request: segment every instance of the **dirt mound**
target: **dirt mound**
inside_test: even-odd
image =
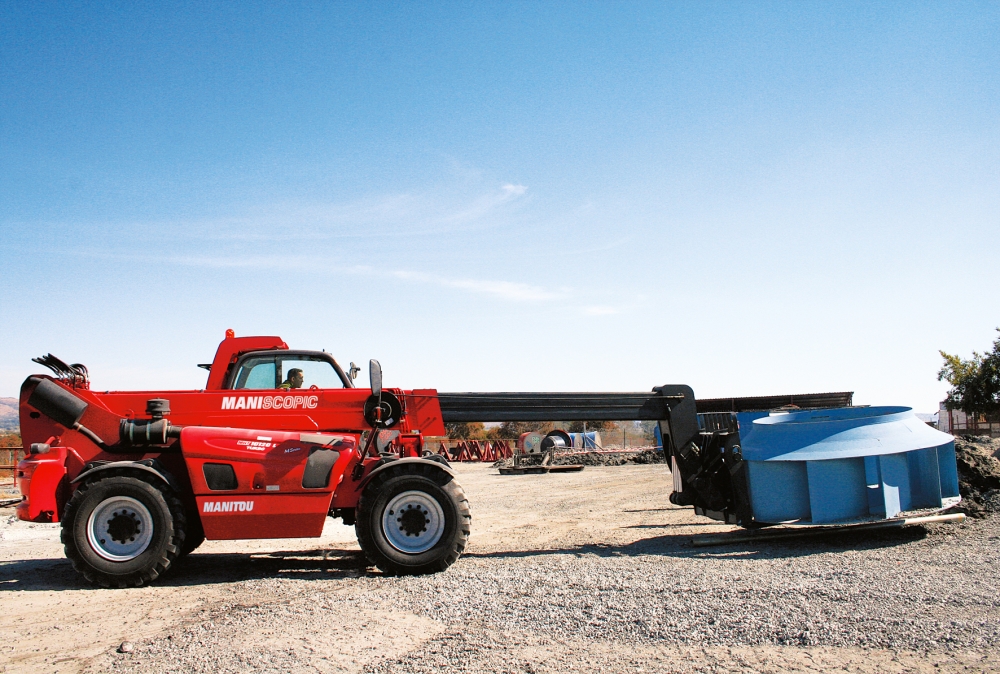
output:
[[[960,436],[955,441],[960,493],[963,499],[959,509],[974,517],[983,517],[992,512],[1000,512],[1000,440],[984,436]]]
[[[555,455],[552,465],[615,466],[630,464],[649,464],[666,462],[663,451],[649,449],[633,452],[612,452],[608,453],[590,452],[575,452]],[[522,460],[522,465],[540,464],[542,460],[541,455],[527,457]],[[513,466],[513,459],[504,459],[492,464],[496,468]]]

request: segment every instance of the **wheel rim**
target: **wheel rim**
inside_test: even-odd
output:
[[[382,527],[387,540],[395,548],[401,552],[409,554],[418,554],[431,549],[438,543],[444,532],[445,520],[443,511],[438,501],[423,491],[408,491],[399,494],[390,500],[383,512]]]
[[[134,559],[144,552],[150,544],[153,533],[153,519],[148,509],[139,501],[130,497],[116,496],[105,500],[98,505],[90,516],[87,526],[88,541],[94,552],[104,559],[115,562],[124,562]]]

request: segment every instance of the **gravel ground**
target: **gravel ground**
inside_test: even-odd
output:
[[[358,663],[366,670],[379,672],[452,671],[561,671],[568,655],[589,654],[593,669],[606,669],[610,662],[589,652],[591,644],[611,644],[619,657],[629,646],[734,647],[847,647],[916,653],[965,651],[994,653],[1000,638],[1000,598],[995,577],[974,570],[998,567],[996,522],[989,523],[988,545],[969,547],[967,538],[981,527],[962,532],[916,530],[878,540],[849,537],[819,543],[777,546],[756,553],[739,552],[694,553],[675,541],[650,541],[626,547],[585,546],[536,554],[471,555],[447,574],[420,578],[363,577],[353,580],[351,591],[322,591],[262,605],[226,605],[177,637],[154,641],[132,657],[119,656],[104,663],[113,671],[148,671],[151,663],[160,663],[163,671],[314,671],[311,656],[323,650],[299,632],[320,628],[348,612],[374,616],[376,633],[390,632],[394,616],[414,616],[432,626],[432,638],[403,657]],[[519,654],[525,645],[552,646],[559,637],[569,637],[578,647],[561,650],[560,664]],[[233,654],[229,650],[242,634],[271,630],[280,638]],[[277,581],[256,581],[247,585],[247,593],[292,594],[266,585]],[[307,648],[294,647],[294,640],[302,639]],[[296,626],[283,633],[275,625]]]
[[[574,474],[502,477],[486,465],[458,466],[473,508],[473,537],[468,553],[444,574],[392,579],[367,568],[340,524],[338,538],[289,542],[286,548],[247,554],[235,542],[208,543],[159,587],[118,591],[81,589],[61,560],[45,560],[43,569],[61,579],[16,590],[4,581],[9,564],[0,563],[0,588],[8,587],[5,602],[55,590],[77,591],[86,603],[108,600],[95,620],[115,620],[111,606],[141,599],[180,607],[151,630],[136,618],[135,634],[107,632],[105,645],[88,660],[51,656],[6,665],[8,671],[31,668],[123,672],[416,672],[853,671],[1000,671],[999,517],[991,515],[959,525],[932,525],[881,533],[853,534],[707,549],[691,548],[690,535],[728,530],[665,503],[669,475],[662,465],[593,466]],[[131,639],[131,653],[115,651],[124,639]],[[24,573],[28,562],[14,562],[12,567]]]

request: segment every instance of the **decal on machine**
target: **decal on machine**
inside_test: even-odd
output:
[[[203,506],[203,513],[228,512],[249,512],[253,510],[254,505],[254,501],[250,500],[244,501],[206,501]]]
[[[231,410],[304,409],[314,409],[318,407],[318,396],[312,395],[307,396],[297,395],[278,395],[274,396],[226,396],[222,397],[221,410]]]
[[[245,447],[251,450],[264,451],[272,447],[273,443],[267,442],[244,440],[239,440],[236,444],[241,447]]]

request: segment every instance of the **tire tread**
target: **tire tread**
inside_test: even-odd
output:
[[[434,467],[421,464],[405,464],[396,469],[380,473],[366,486],[358,503],[356,529],[359,543],[368,560],[387,575],[421,575],[444,571],[457,561],[466,548],[471,531],[471,508],[463,489],[453,477]],[[431,562],[417,566],[402,565],[390,559],[380,551],[371,529],[372,508],[384,484],[390,480],[402,476],[426,477],[437,484],[455,505],[458,517],[455,532],[444,555]]]
[[[73,568],[92,584],[107,588],[141,587],[155,580],[166,572],[179,556],[184,544],[187,525],[184,506],[177,494],[168,486],[146,474],[122,468],[103,473],[80,485],[66,504],[63,512],[61,538],[67,558],[71,561]],[[139,570],[119,576],[96,570],[86,562],[77,547],[73,531],[76,514],[89,492],[103,483],[113,483],[124,478],[144,482],[160,492],[166,503],[173,521],[171,536],[158,559]]]

